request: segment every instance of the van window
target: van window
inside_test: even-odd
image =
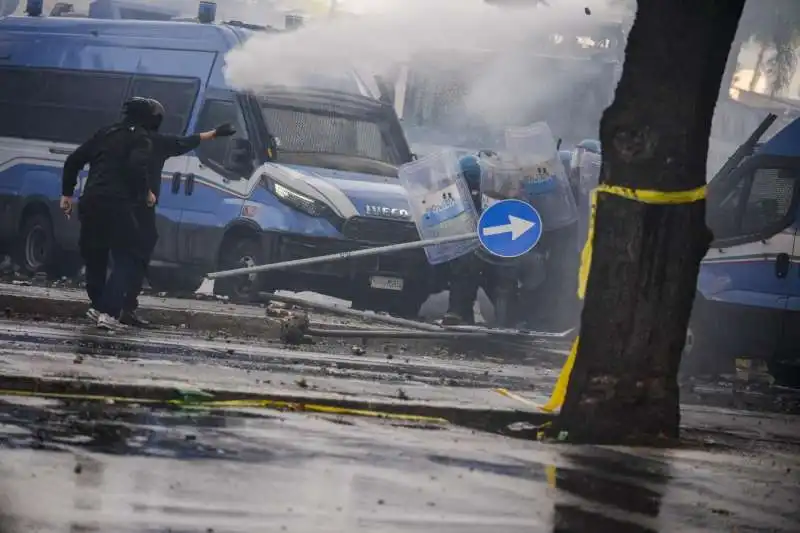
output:
[[[234,137],[223,137],[204,142],[198,147],[197,152],[202,162],[209,164],[221,170],[223,168],[232,138],[246,138],[246,127],[240,117],[237,106],[234,102],[219,100],[207,100],[201,112],[195,129],[198,133],[211,130],[224,123],[230,123],[236,128],[237,132]]]
[[[788,216],[791,208],[795,189],[800,178],[800,169],[776,169],[762,168],[755,171],[747,200],[741,218],[741,234],[747,235],[761,232],[767,228],[771,228],[778,224]]]
[[[131,87],[130,96],[153,98],[159,101],[165,107],[165,116],[160,131],[167,134],[182,135],[186,130],[200,85],[200,80],[192,78],[177,78],[142,76],[137,75],[134,79]]]
[[[738,224],[740,216],[742,199],[749,179],[740,177],[732,186],[721,187],[709,188],[707,208],[707,224],[716,239],[725,239],[738,234]]]
[[[756,168],[751,175],[739,176],[739,179],[723,188],[710,189],[714,194],[709,196],[708,213],[708,224],[716,240],[744,239],[748,237],[765,238],[774,231],[780,231],[782,224],[787,223],[791,213],[794,198],[800,178],[800,169],[788,168]]]
[[[83,143],[99,129],[117,121],[130,79],[129,75],[102,72],[0,67],[0,132],[0,136],[42,140],[75,144]]]

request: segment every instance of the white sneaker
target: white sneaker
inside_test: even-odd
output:
[[[99,313],[97,320],[97,327],[107,330],[112,331],[117,331],[124,330],[126,327],[115,318],[107,314],[103,313]]]
[[[86,311],[86,316],[89,320],[93,321],[97,321],[101,313],[96,309],[91,307]]]

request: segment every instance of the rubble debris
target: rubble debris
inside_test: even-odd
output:
[[[351,348],[351,353],[354,355],[360,356],[365,354],[366,350],[361,346],[357,345],[353,345]]]
[[[282,320],[280,326],[280,339],[284,344],[293,345],[307,344],[311,342],[309,335],[310,321],[307,313],[293,313]]]

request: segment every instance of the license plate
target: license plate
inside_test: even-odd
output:
[[[402,291],[404,286],[404,280],[400,278],[387,277],[383,276],[372,276],[370,279],[370,284],[371,288],[376,289],[398,291]]]

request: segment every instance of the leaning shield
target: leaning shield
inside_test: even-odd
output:
[[[510,128],[506,130],[506,147],[509,154],[519,162],[523,183],[521,187],[523,195],[521,199],[528,202],[536,208],[542,218],[545,231],[560,229],[576,222],[577,218],[577,209],[564,166],[559,156],[556,141],[548,125],[544,121],[525,128]]]
[[[580,199],[578,203],[581,205],[588,205],[589,196],[592,190],[598,187],[599,183],[601,164],[601,154],[586,152],[582,155],[580,162],[579,177],[579,189]]]
[[[398,174],[400,180],[407,192],[411,214],[417,227],[421,239],[425,240],[471,233],[476,233],[478,216],[467,185],[459,171],[459,162],[456,153],[451,150],[443,150],[429,155],[400,167]],[[425,247],[425,253],[430,264],[435,265],[447,262],[474,251],[479,245],[477,239],[466,241]]]
[[[601,155],[596,153],[584,152],[580,159],[578,190],[578,196],[577,200],[579,212],[579,244],[582,245],[588,236],[588,228],[591,215],[591,194],[594,189],[598,187],[601,167]]]

